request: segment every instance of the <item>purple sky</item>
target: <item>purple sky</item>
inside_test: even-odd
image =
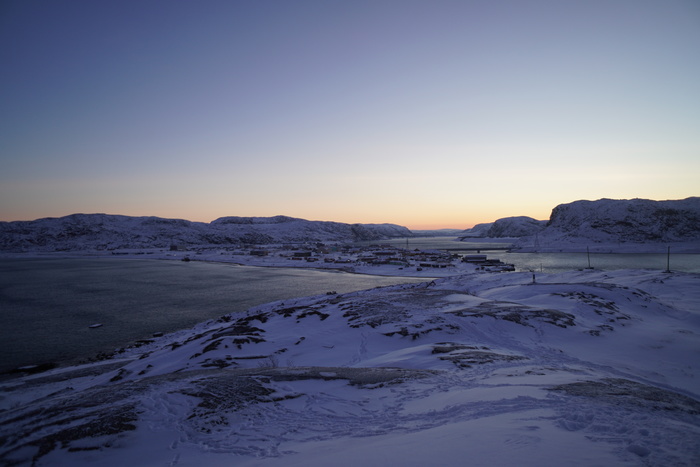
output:
[[[259,216],[282,214],[310,219],[349,222],[391,222],[414,227],[465,227],[517,214],[546,219],[554,205],[579,199],[618,198],[676,199],[700,194],[700,4],[697,0],[339,1],[64,1],[4,0],[0,12],[0,220],[23,220],[81,212],[163,216],[208,221],[226,215]]]

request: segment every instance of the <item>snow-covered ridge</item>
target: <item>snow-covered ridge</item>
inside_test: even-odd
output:
[[[290,222],[299,221],[300,219],[287,216],[283,216],[266,217],[240,217],[236,216],[222,217],[212,221],[212,224],[280,224]]]
[[[595,201],[587,201],[583,200],[557,206],[552,212],[545,234],[556,231],[573,236],[587,236],[593,238],[597,237],[606,240],[644,242],[669,242],[700,239],[700,197],[693,197],[682,200],[655,201],[642,199],[622,200],[603,199]]]
[[[514,245],[516,251],[562,252],[573,251],[610,252],[620,253],[647,252],[659,252],[671,245],[676,253],[700,253],[700,196],[681,200],[656,201],[641,199],[622,200],[602,199],[595,201],[582,200],[556,206],[552,211],[549,221],[540,221],[524,216],[503,218],[491,223],[478,224],[462,233],[464,241],[474,237],[495,238],[518,238]]]
[[[460,234],[467,237],[504,238],[515,238],[534,234],[544,228],[547,222],[539,220],[526,216],[515,216],[513,217],[501,218],[492,223],[488,223],[478,224],[472,228],[464,231]]]
[[[531,250],[552,251],[590,246],[592,251],[623,251],[646,245],[675,245],[687,251],[697,250],[700,245],[700,196],[679,200],[656,201],[641,199],[621,200],[603,199],[595,201],[587,201],[583,200],[557,206],[553,210],[547,226],[535,236],[520,240],[517,246]]]
[[[47,218],[30,221],[0,222],[0,251],[57,251],[104,250],[126,248],[166,248],[172,245],[187,246],[258,244],[338,241],[345,242],[412,236],[411,231],[404,227],[392,224],[347,224],[335,222],[313,221],[283,216],[266,217],[224,217],[207,224],[179,219],[169,219],[154,217],[136,217],[101,214],[76,214],[59,218]]]
[[[0,384],[0,461],[5,465],[203,465],[310,466],[333,465],[463,465],[466,458],[472,465],[657,465],[696,466],[700,460],[700,357],[700,275],[627,270],[614,272],[584,271],[553,275],[524,273],[456,276],[431,282],[288,300],[264,305],[156,339],[151,345],[122,352],[123,359],[36,375]]]

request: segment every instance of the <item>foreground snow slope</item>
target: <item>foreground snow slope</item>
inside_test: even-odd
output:
[[[657,465],[700,466],[700,275],[629,270],[613,272],[583,271],[532,278],[532,274],[464,275],[418,285],[395,286],[341,295],[324,295],[268,304],[162,338],[151,346],[98,365],[61,370],[4,383],[0,408],[0,461],[7,465],[282,465],[538,465]]]

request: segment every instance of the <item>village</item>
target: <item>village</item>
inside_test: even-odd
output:
[[[503,272],[516,270],[514,265],[504,263],[497,259],[490,259],[484,254],[468,254],[462,255],[439,250],[414,250],[381,244],[363,245],[342,244],[306,243],[305,244],[252,246],[245,248],[199,248],[192,250],[172,246],[168,254],[170,260],[178,258],[184,261],[205,261],[224,262],[254,266],[330,269],[363,274],[438,277],[476,272]]]

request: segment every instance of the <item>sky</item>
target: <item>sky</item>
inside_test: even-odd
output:
[[[696,0],[396,0],[308,1],[2,0],[0,10],[0,221],[29,220],[84,212],[177,218],[207,222],[223,216],[287,216],[352,223],[394,223],[416,229],[465,228],[504,217],[524,215],[546,220],[556,205],[582,199],[678,199],[700,195],[700,3]]]

